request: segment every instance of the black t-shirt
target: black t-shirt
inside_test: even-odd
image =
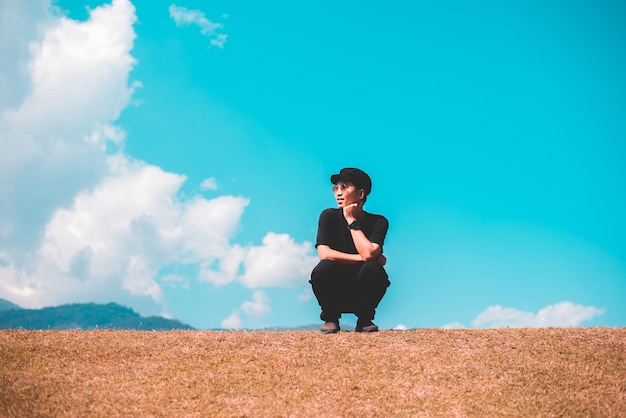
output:
[[[326,245],[335,250],[350,254],[358,254],[342,210],[338,208],[329,208],[322,211],[319,218],[316,244],[316,248],[320,245]],[[388,222],[386,218],[382,216],[364,212],[364,216],[359,222],[361,229],[369,240],[373,243],[379,244],[382,248],[388,228]]]

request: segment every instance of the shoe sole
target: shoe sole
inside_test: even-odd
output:
[[[364,333],[370,333],[377,332],[380,330],[377,328],[375,329],[369,330],[359,329],[355,329],[355,332]]]

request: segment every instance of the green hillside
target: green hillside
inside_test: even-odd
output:
[[[104,304],[89,303],[85,304],[73,304],[37,309],[23,309],[5,300],[0,299],[0,329],[62,330],[67,329],[91,330],[97,329],[161,330],[190,329],[194,328],[179,321],[154,316],[148,317],[142,317],[132,310],[114,303]]]
[[[11,302],[4,299],[0,299],[0,312],[10,310],[21,310],[22,308],[15,304]]]

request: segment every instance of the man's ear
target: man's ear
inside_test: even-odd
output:
[[[364,189],[360,189],[359,199],[362,201],[365,199],[365,193]]]

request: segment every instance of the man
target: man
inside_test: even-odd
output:
[[[385,217],[365,212],[363,207],[371,191],[372,183],[370,177],[358,168],[342,168],[339,173],[331,176],[332,188],[338,207],[326,209],[321,213],[319,219],[316,246],[320,261],[311,273],[311,285],[322,311],[320,317],[325,322],[321,329],[322,333],[336,333],[340,331],[339,320],[342,312],[353,312],[358,318],[355,332],[375,332],[379,329],[373,322],[375,311],[389,284],[388,276],[384,269],[386,258],[383,254],[383,244],[388,228],[388,222]]]

